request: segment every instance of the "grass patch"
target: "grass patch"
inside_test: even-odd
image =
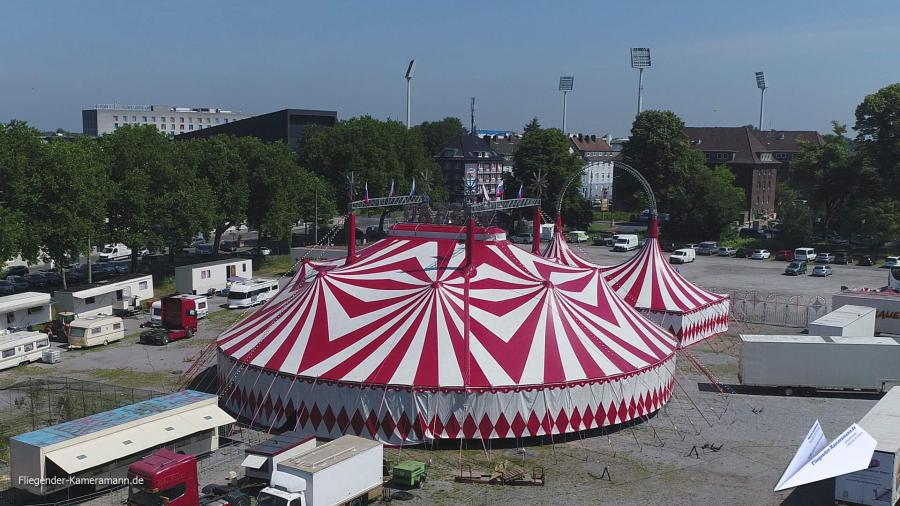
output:
[[[240,321],[253,312],[254,307],[247,310],[233,310],[225,309],[209,313],[206,320],[211,326],[224,329]]]
[[[130,369],[119,368],[115,369],[94,369],[85,372],[94,380],[126,388],[146,388],[159,391],[168,391],[177,383],[179,376],[167,371],[157,371],[153,372],[143,371],[137,371]]]
[[[154,297],[159,298],[174,293],[175,289],[175,284],[174,277],[169,277],[164,279],[161,283],[154,285]]]
[[[608,221],[612,220],[617,221],[629,221],[633,213],[626,211],[609,211],[605,212],[594,210],[592,212],[593,220],[598,221]]]
[[[139,338],[140,332],[136,332],[126,335],[123,339],[111,343],[105,346],[101,344],[85,348],[78,348],[69,350],[65,353],[72,354],[69,356],[80,356],[89,353],[106,350],[113,348],[120,348],[137,342]]]
[[[290,255],[271,255],[266,257],[262,264],[256,268],[255,274],[267,276],[280,276],[289,271],[293,265]]]

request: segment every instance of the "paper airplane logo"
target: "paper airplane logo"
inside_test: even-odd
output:
[[[818,419],[813,425],[773,491],[778,491],[854,472],[868,468],[878,442],[857,424],[852,425],[828,445]]]

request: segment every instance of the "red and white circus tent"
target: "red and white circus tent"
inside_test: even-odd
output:
[[[658,225],[656,219],[651,219],[647,240],[636,255],[624,263],[603,269],[603,277],[623,300],[641,311],[653,321],[677,336],[680,349],[727,331],[730,300],[728,296],[711,292],[697,286],[687,280],[669,264],[662,251],[658,239]]]
[[[543,257],[555,262],[574,267],[593,269],[603,269],[607,268],[587,261],[580,257],[572,251],[565,238],[564,231],[561,220],[558,216],[553,235],[547,247],[543,253]]]
[[[348,263],[319,268],[309,262],[277,297],[218,337],[218,372],[223,403],[230,412],[263,427],[289,427],[325,438],[351,433],[375,438],[390,444],[419,443],[431,439],[489,439],[562,434],[625,422],[655,412],[670,398],[674,382],[676,340],[613,294],[598,270],[564,266],[509,245],[502,230],[471,225],[467,227],[401,224]]]

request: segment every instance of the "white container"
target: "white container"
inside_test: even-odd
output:
[[[224,290],[228,283],[228,278],[239,277],[246,279],[252,278],[252,260],[242,258],[233,258],[209,262],[180,266],[175,268],[175,288],[178,293],[187,294],[204,295],[211,291],[216,292]]]
[[[830,337],[799,335],[741,335],[742,346],[740,360],[739,379],[743,385],[767,387],[783,387],[786,391],[801,388],[829,390],[861,390],[884,391],[900,383],[900,338],[872,337]]]
[[[61,359],[60,350],[46,350],[42,352],[41,359],[42,363],[52,364],[59,363]]]
[[[900,388],[894,387],[859,421],[859,425],[878,442],[869,468],[864,470],[836,477],[834,500],[876,506],[890,506],[896,504],[900,497],[900,442]]]
[[[819,336],[873,337],[874,333],[876,312],[874,308],[854,305],[845,305],[838,308],[809,324],[809,334]]]
[[[856,292],[846,291],[832,296],[832,305],[834,309],[847,305],[871,307],[876,309],[874,328],[875,332],[900,335],[900,293],[894,292]]]

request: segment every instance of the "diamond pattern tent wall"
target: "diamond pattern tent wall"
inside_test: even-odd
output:
[[[616,296],[603,280],[600,271],[558,264],[510,245],[501,229],[476,227],[471,222],[468,227],[402,224],[393,227],[388,237],[362,250],[351,265],[337,260],[307,263],[279,295],[218,338],[218,372],[225,409],[260,426],[295,429],[326,438],[351,433],[375,438],[389,444],[418,443],[433,439],[479,438],[486,439],[561,434],[625,422],[655,412],[672,396],[676,340]]]

